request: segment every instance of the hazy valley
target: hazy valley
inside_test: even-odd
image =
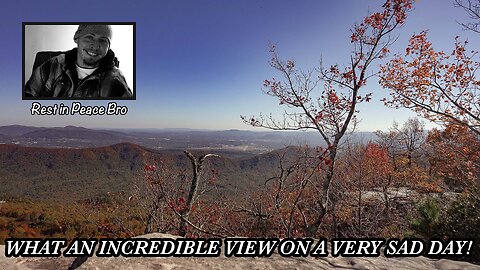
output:
[[[189,222],[193,222],[184,235],[202,237],[210,234],[252,236],[259,237],[285,235],[304,236],[306,220],[314,220],[318,205],[318,196],[329,160],[321,154],[325,149],[317,133],[301,132],[259,132],[232,130],[224,131],[189,130],[98,130],[72,126],[48,128],[15,125],[0,127],[0,243],[9,237],[127,237],[153,231],[182,234],[180,213],[185,209],[185,202],[193,181],[192,164],[183,151],[187,150],[197,158],[207,154],[216,154],[206,159],[196,196],[189,209]],[[478,203],[472,192],[459,193],[469,187],[461,183],[462,175],[444,175],[442,170],[452,171],[451,161],[433,151],[423,137],[419,137],[414,150],[410,152],[401,146],[402,140],[391,141],[398,145],[392,148],[373,133],[359,133],[345,137],[336,164],[338,171],[332,190],[334,208],[318,229],[318,234],[330,237],[402,237],[413,235],[420,237],[438,237],[456,232],[453,237],[474,237],[478,213],[474,211],[464,216],[458,216],[463,208],[455,208],[457,204],[466,205]],[[448,216],[444,225],[421,219],[422,204]],[[155,230],[146,218],[155,215]],[[451,229],[459,223],[467,229]],[[469,174],[473,183],[479,179]],[[278,225],[289,223],[291,229]],[[195,228],[194,224],[202,224],[202,229]],[[468,154],[476,158],[476,151]],[[425,222],[415,227],[414,222]],[[460,161],[456,166],[465,166]],[[433,226],[434,230],[424,231]]]
[[[71,126],[63,127],[36,127],[16,125],[0,126],[0,143],[39,147],[72,148],[80,148],[106,146],[124,142],[134,143],[152,149],[201,149],[219,151],[231,151],[233,155],[244,153],[248,155],[262,153],[292,145],[324,145],[324,143],[317,132],[286,132],[229,130],[220,131],[181,129],[120,129],[102,130]],[[351,139],[366,142],[377,137],[372,132],[357,132]]]

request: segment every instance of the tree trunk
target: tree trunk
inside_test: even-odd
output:
[[[335,144],[331,149],[329,155],[330,162],[327,168],[326,175],[322,184],[322,194],[320,194],[319,207],[317,216],[314,222],[307,227],[307,237],[315,237],[316,234],[323,220],[327,213],[330,200],[329,195],[330,191],[330,187],[334,174],[334,166],[337,148]]]
[[[194,155],[187,151],[184,151],[185,155],[190,159],[192,166],[192,179],[188,196],[186,199],[186,207],[180,211],[180,215],[179,234],[181,236],[185,236],[187,229],[187,221],[189,217],[193,205],[197,199],[198,188],[200,182],[200,178],[203,168],[203,163],[206,158],[212,156],[219,156],[212,154],[206,154],[201,156],[197,159]]]

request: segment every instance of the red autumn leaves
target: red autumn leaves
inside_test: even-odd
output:
[[[478,93],[480,83],[477,74],[480,64],[476,59],[477,51],[466,50],[467,42],[461,42],[456,36],[453,51],[449,54],[442,51],[436,51],[427,37],[427,32],[424,31],[417,35],[413,35],[403,55],[397,55],[385,65],[381,67],[380,82],[384,88],[390,89],[390,99],[385,99],[384,103],[388,106],[396,108],[404,107],[413,109],[419,115],[433,121],[447,125],[451,123],[462,125],[467,127],[475,133],[480,134],[480,97]]]

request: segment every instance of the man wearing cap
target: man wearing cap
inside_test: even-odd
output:
[[[25,97],[32,97],[84,98],[128,98],[132,97],[132,93],[126,82],[126,81],[120,70],[115,65],[115,57],[114,53],[110,48],[112,36],[112,31],[110,25],[80,25],[74,36],[74,40],[78,47],[50,59],[35,69],[25,86]]]

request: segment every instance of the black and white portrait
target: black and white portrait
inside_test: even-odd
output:
[[[24,45],[23,58],[24,76],[23,99],[107,99],[111,100],[120,99],[135,99],[135,91],[134,87],[135,79],[135,50],[134,23],[124,24],[95,23],[55,24],[23,23],[23,39]]]

